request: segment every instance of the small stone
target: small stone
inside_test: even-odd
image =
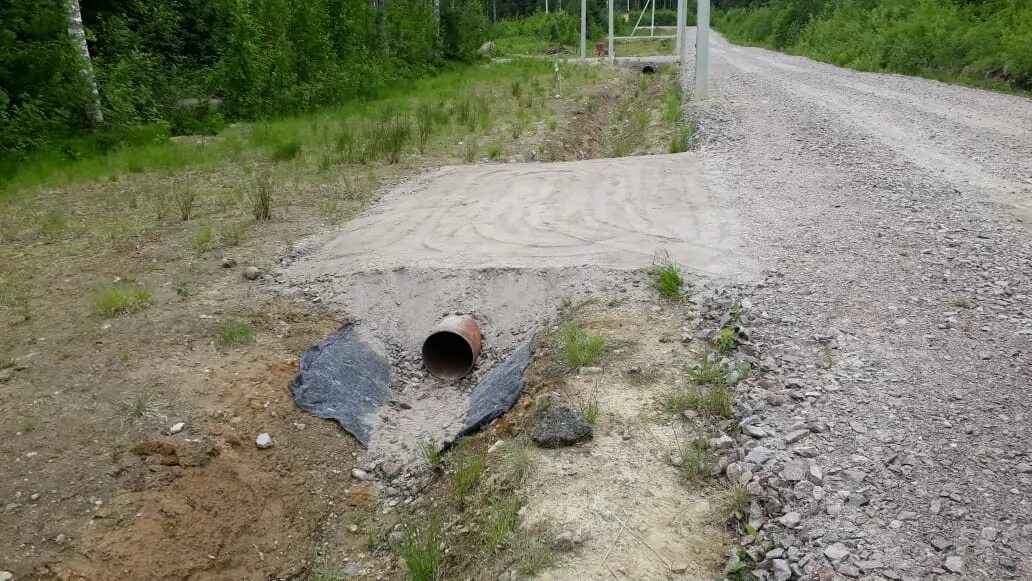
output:
[[[808,480],[812,483],[817,486],[822,486],[824,477],[823,469],[819,465],[813,464],[809,468],[807,475]]]
[[[940,536],[932,538],[930,542],[932,547],[936,550],[941,552],[948,549],[953,545],[950,541]]]
[[[9,572],[5,571],[0,571],[0,581],[11,581],[13,578],[13,574]]]
[[[352,477],[358,480],[365,481],[370,481],[374,478],[367,472],[361,469],[355,468],[351,472]]]
[[[793,574],[788,561],[784,559],[772,559],[772,565],[773,573],[775,581],[788,581],[792,578]]]
[[[587,367],[582,367],[579,372],[583,375],[597,375],[602,373],[603,369],[600,367]]]
[[[260,273],[259,268],[252,266],[245,268],[242,272],[243,277],[248,280],[254,281],[259,277]]]
[[[865,506],[869,503],[869,499],[865,496],[861,494],[857,493],[850,493],[847,498],[847,504],[855,508],[859,508]]]
[[[1032,464],[1022,462],[1017,465],[1017,469],[1019,473],[1026,474],[1032,473]]]
[[[795,482],[806,480],[807,476],[808,467],[805,461],[799,460],[792,460],[786,463],[782,471],[782,476],[786,481]]]
[[[236,260],[231,257],[223,257],[221,263],[223,268],[231,268],[235,267],[237,263]]]
[[[169,434],[178,434],[183,430],[185,426],[185,422],[179,422],[172,425],[169,429]]]
[[[686,573],[688,569],[688,564],[681,562],[676,562],[670,565],[670,571],[675,574],[682,574]]]
[[[359,532],[359,528],[358,525],[354,524],[350,524],[348,527],[348,531],[353,534],[357,534]]]
[[[773,457],[774,453],[772,450],[761,446],[758,446],[749,451],[746,457],[746,461],[759,465],[763,465]]]
[[[735,444],[735,440],[726,434],[722,434],[720,437],[708,439],[709,448],[713,450],[725,450],[733,448]]]
[[[256,440],[256,444],[259,449],[267,449],[273,446],[273,440],[271,436],[267,433],[262,433],[257,436]]]
[[[800,524],[801,520],[801,514],[798,512],[789,512],[784,515],[778,519],[780,523],[784,526],[788,528],[795,528]]]
[[[993,527],[984,527],[980,533],[981,538],[988,541],[995,541],[998,535],[998,530]]]
[[[34,501],[38,501],[41,496],[39,493],[34,493],[30,496],[30,500]]]
[[[810,429],[801,429],[790,432],[786,434],[785,439],[787,443],[791,444],[803,439],[810,433]]]
[[[842,542],[836,542],[824,549],[824,555],[829,559],[833,561],[840,561],[851,555],[849,550]]]
[[[793,452],[801,457],[806,458],[813,458],[818,456],[819,452],[817,448],[813,446],[802,446],[793,448]]]
[[[755,425],[750,424],[743,427],[743,432],[752,437],[757,438],[763,438],[767,436],[766,431],[759,427]]]
[[[852,565],[848,564],[839,564],[836,569],[840,574],[846,577],[853,578],[857,578],[861,576],[861,571],[856,567]]]
[[[54,540],[56,544],[63,544],[66,540],[67,539],[66,535],[62,533],[57,535]]]
[[[944,567],[949,571],[953,573],[959,573],[963,570],[964,562],[962,558],[956,555],[952,555],[946,559],[944,563]]]

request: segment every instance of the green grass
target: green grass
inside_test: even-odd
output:
[[[439,524],[435,519],[431,518],[422,524],[418,524],[413,520],[405,523],[404,536],[398,550],[408,572],[410,581],[437,581],[440,577],[445,559],[445,554],[442,544],[444,538]]]
[[[29,433],[35,431],[40,427],[40,423],[39,419],[35,418],[24,418],[21,423],[18,431],[25,433]]]
[[[66,236],[68,232],[69,226],[67,218],[63,211],[56,209],[50,209],[39,221],[37,227],[38,234],[44,239],[51,242],[58,240]]]
[[[513,440],[507,444],[508,446],[501,459],[497,468],[497,478],[495,482],[496,488],[507,490],[516,490],[523,484],[530,473],[532,466],[529,446],[521,440]]]
[[[552,545],[533,536],[524,534],[518,536],[514,544],[515,564],[516,571],[522,576],[535,577],[555,563],[556,555]]]
[[[185,283],[177,283],[172,286],[174,291],[180,298],[184,299],[192,295],[193,293],[192,289]]]
[[[246,236],[248,225],[246,222],[234,222],[221,224],[218,228],[217,234],[220,245],[234,247],[240,245]]]
[[[687,410],[694,410],[712,417],[726,419],[733,417],[732,396],[731,389],[724,385],[691,387],[677,390],[665,396],[662,402],[663,409],[669,413],[679,414]]]
[[[442,454],[441,449],[437,443],[432,441],[425,441],[420,443],[420,449],[423,457],[427,464],[433,468],[436,468],[440,466],[442,461]]]
[[[579,410],[589,424],[594,425],[596,424],[601,412],[601,404],[598,398],[597,388],[586,398],[580,399],[577,404]]]
[[[680,126],[676,128],[671,140],[669,149],[669,153],[682,153],[688,151],[694,132],[692,126]]]
[[[652,269],[649,271],[653,281],[653,286],[663,297],[676,302],[684,302],[687,297],[683,289],[685,281],[677,265],[671,261],[667,255],[660,255],[658,254],[654,257]]]
[[[207,222],[203,222],[197,226],[191,241],[191,246],[194,252],[198,256],[214,248],[215,232],[211,224]]]
[[[504,150],[502,144],[496,144],[489,147],[488,152],[488,156],[491,161],[496,160],[500,158],[503,154]]]
[[[712,342],[714,347],[721,353],[728,353],[734,350],[738,344],[738,337],[736,331],[728,326],[724,328],[720,329],[717,335]]]
[[[710,354],[703,354],[698,363],[690,365],[688,368],[689,373],[695,382],[702,384],[722,384],[724,376],[724,370],[717,364],[712,362]]]
[[[972,303],[967,299],[962,297],[957,299],[956,299],[951,302],[951,306],[960,309],[969,309],[973,307]]]
[[[559,332],[562,360],[567,367],[573,369],[594,364],[600,360],[605,343],[604,336],[587,334],[577,323],[567,322],[560,327]]]
[[[247,320],[239,320],[226,323],[219,328],[216,334],[215,341],[216,345],[221,348],[227,347],[251,341],[255,338],[257,331],[253,323]]]
[[[119,403],[117,414],[123,427],[131,426],[143,420],[163,420],[167,417],[165,413],[166,406],[155,393],[143,392],[136,395]]]
[[[271,219],[272,215],[272,202],[273,196],[271,179],[267,176],[260,176],[256,179],[254,188],[249,195],[249,200],[251,212],[256,221],[267,221]]]
[[[277,118],[254,123],[239,123],[228,127],[204,144],[170,141],[165,130],[121,148],[69,159],[60,150],[42,151],[12,166],[13,173],[6,175],[0,184],[0,199],[41,186],[56,188],[78,183],[115,179],[134,172],[174,172],[187,168],[198,170],[217,167],[227,163],[240,167],[268,164],[270,157],[300,165],[307,159],[318,160],[321,153],[332,152],[334,158],[350,164],[365,161],[368,135],[361,129],[385,118],[391,143],[380,151],[387,162],[402,155],[410,143],[419,141],[419,109],[435,109],[437,125],[432,134],[446,136],[450,131],[450,112],[445,104],[460,101],[468,104],[463,119],[469,133],[478,132],[502,119],[507,126],[515,114],[515,98],[509,94],[510,82],[522,81],[522,97],[546,94],[553,63],[535,59],[517,59],[507,63],[454,66],[434,76],[387,86],[365,100],[347,102],[302,115]],[[600,74],[592,66],[567,64],[563,74],[571,82],[563,87],[593,82]],[[402,127],[415,118],[416,129],[408,131]]]
[[[452,489],[453,497],[460,506],[465,506],[468,497],[476,488],[483,473],[485,463],[485,459],[483,455],[474,453],[469,453],[460,458],[455,466],[452,481]]]
[[[494,502],[488,509],[488,521],[483,536],[484,547],[489,551],[495,551],[503,545],[519,523],[517,513],[521,507],[518,499],[513,497],[505,497]]]
[[[192,215],[196,198],[196,191],[187,185],[181,184],[172,184],[172,198],[180,217],[181,221],[188,221]]]
[[[678,81],[671,83],[664,96],[663,107],[663,120],[669,123],[678,123],[681,119],[684,99],[683,94],[683,89]]]
[[[735,484],[731,484],[719,493],[717,499],[717,505],[720,519],[724,524],[733,525],[748,519],[752,497],[745,486]]]
[[[93,300],[95,313],[103,316],[110,317],[136,312],[148,306],[148,302],[152,297],[152,293],[144,287],[129,283],[115,283],[117,284],[102,287],[94,291]]]
[[[710,464],[707,455],[705,444],[705,440],[700,437],[693,437],[679,447],[678,453],[681,459],[680,472],[685,479],[692,483],[699,483],[710,477]]]

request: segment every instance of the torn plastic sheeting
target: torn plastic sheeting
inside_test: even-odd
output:
[[[519,398],[523,390],[523,375],[531,359],[531,343],[529,342],[520,347],[504,361],[491,370],[476,386],[471,394],[467,410],[466,423],[463,429],[458,435],[460,437],[474,432],[503,414],[511,408]]]
[[[317,417],[335,420],[363,445],[367,445],[372,435],[372,428],[363,421],[388,402],[391,367],[386,358],[371,345],[361,338],[353,326],[347,325],[308,350],[301,356],[299,372],[290,386],[290,390],[298,406]]]

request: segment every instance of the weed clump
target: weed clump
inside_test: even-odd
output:
[[[587,334],[579,325],[569,322],[561,326],[559,332],[562,349],[562,359],[567,368],[577,368],[596,363],[600,360],[605,341],[603,336]]]
[[[135,284],[125,283],[120,283],[96,289],[93,298],[95,312],[100,315],[109,317],[136,312],[148,306],[148,301],[152,298],[152,293],[144,287]]]
[[[224,324],[217,332],[215,340],[217,346],[223,348],[253,340],[257,332],[253,322],[246,320],[240,320]]]
[[[436,581],[443,565],[445,556],[442,546],[443,537],[439,523],[432,518],[423,526],[418,526],[413,522],[407,523],[404,529],[404,534],[399,549],[400,555],[409,573],[411,581]]]
[[[257,221],[267,221],[271,219],[272,215],[272,186],[271,181],[267,176],[263,176],[256,179],[255,187],[250,194],[249,200],[252,214]]]
[[[662,296],[676,302],[684,302],[686,299],[686,294],[683,289],[685,281],[678,267],[670,259],[668,255],[661,255],[657,254],[654,258],[652,267],[650,274],[653,280],[653,286]]]

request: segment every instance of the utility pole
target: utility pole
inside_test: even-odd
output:
[[[676,27],[676,31],[675,52],[678,56],[679,59],[682,54],[682,48],[685,42],[683,23],[685,22],[686,0],[677,0],[677,12],[676,16],[677,20]]]
[[[549,0],[545,0],[545,11],[547,15],[549,12]]]
[[[695,84],[693,94],[693,100],[703,100],[707,98],[708,94],[709,42],[710,14],[710,0],[698,0],[697,21],[696,55],[695,76]]]
[[[614,0],[609,0],[608,4],[609,14],[609,27],[608,31],[609,35],[608,44],[608,58],[610,62],[615,62],[614,43]]]
[[[586,59],[586,16],[587,0],[581,0],[580,29],[580,55],[581,59]]]

